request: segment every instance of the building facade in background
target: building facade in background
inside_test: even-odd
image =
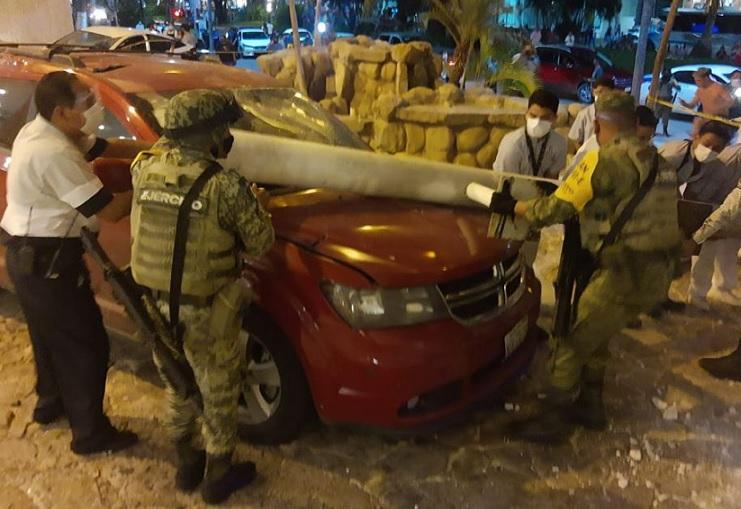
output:
[[[54,41],[67,34],[73,30],[73,20],[70,0],[0,0],[0,41],[26,43],[46,43]]]

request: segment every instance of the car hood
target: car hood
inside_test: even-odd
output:
[[[397,287],[423,285],[453,280],[490,267],[494,264],[515,255],[520,243],[487,238],[489,215],[486,211],[464,208],[454,208],[393,199],[372,198],[313,189],[273,197],[270,209],[278,236],[318,253],[354,267],[382,286]]]

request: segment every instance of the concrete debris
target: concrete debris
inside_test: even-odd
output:
[[[621,489],[625,489],[628,485],[629,483],[628,479],[621,473],[619,471],[616,475],[618,483],[618,487]]]
[[[642,459],[642,454],[640,449],[631,449],[629,455],[631,459],[639,463]]]
[[[663,411],[667,409],[668,405],[665,401],[655,396],[651,399],[654,405],[658,410]]]
[[[676,421],[678,418],[678,411],[676,405],[673,404],[664,410],[662,416],[664,420],[672,421]]]

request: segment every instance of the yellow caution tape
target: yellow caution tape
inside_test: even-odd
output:
[[[723,117],[708,114],[691,109],[684,106],[679,103],[677,104],[659,99],[653,99],[649,98],[645,101],[647,105],[653,103],[658,104],[672,108],[677,107],[684,113],[701,118],[713,121],[717,121],[737,128],[741,128],[741,122],[736,121]]]

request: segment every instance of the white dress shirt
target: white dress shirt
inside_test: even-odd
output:
[[[506,134],[502,139],[492,168],[497,171],[556,179],[566,163],[567,147],[567,141],[563,136],[554,131],[549,133],[541,164],[536,176],[534,170],[525,136],[525,128],[523,127]],[[534,155],[537,161],[546,137],[531,139]]]
[[[87,218],[77,209],[103,191],[103,184],[93,173],[80,150],[58,129],[39,115],[22,128],[13,145],[7,179],[7,206],[0,225],[9,234],[15,236],[46,237],[79,237],[81,228],[85,226],[97,230],[97,222],[94,216]]]
[[[569,139],[573,140],[578,145],[582,145],[594,132],[594,124],[596,113],[595,105],[594,103],[579,111],[571,128],[568,134]]]

